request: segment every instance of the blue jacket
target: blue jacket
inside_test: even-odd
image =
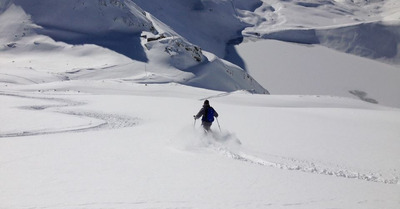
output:
[[[218,113],[215,110],[215,109],[208,105],[203,105],[203,107],[201,109],[195,117],[195,119],[200,119],[198,118],[202,117],[202,121],[205,122],[206,118],[206,109],[211,108],[214,110],[214,117],[218,117]]]

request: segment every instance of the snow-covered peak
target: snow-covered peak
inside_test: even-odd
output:
[[[151,0],[133,0],[136,4],[159,19],[170,27],[180,35],[184,37],[192,43],[200,46],[205,50],[209,51],[223,58],[226,52],[226,44],[242,37],[241,32],[244,28],[252,25],[250,25],[240,20],[238,10],[253,10],[261,5],[261,1],[257,0],[236,1],[226,0]]]
[[[263,0],[263,5],[259,7],[253,12],[246,11],[247,15],[242,18],[243,21],[253,25],[245,29],[242,33],[245,37],[249,37],[257,39],[274,39],[291,42],[306,44],[320,44],[340,51],[378,60],[394,64],[400,64],[400,56],[397,52],[397,48],[400,44],[400,3],[395,0],[377,0],[373,1],[361,0],[356,1],[352,0],[286,0],[282,1],[274,0]]]
[[[400,43],[399,2],[395,0],[369,1],[335,0],[250,0],[246,1],[220,0],[80,0],[73,1],[45,0],[40,2],[27,0],[8,0],[1,3],[2,18],[6,24],[2,24],[2,50],[8,53],[20,52],[19,56],[26,52],[40,48],[42,52],[53,54],[57,48],[58,58],[66,54],[94,61],[85,61],[71,67],[71,60],[61,59],[51,64],[57,73],[66,72],[69,79],[121,79],[134,82],[157,83],[174,82],[217,90],[230,91],[245,89],[260,93],[267,93],[268,83],[263,87],[247,73],[252,70],[246,68],[246,60],[239,54],[234,46],[240,44],[246,39],[258,40],[271,39],[306,44],[319,44],[336,50],[385,62],[396,65],[400,63],[400,57],[398,50]],[[5,19],[6,8],[20,8],[22,20],[11,18]],[[110,58],[99,60],[96,56],[108,50],[103,56]],[[23,62],[23,67],[34,67],[31,62]],[[76,52],[77,48],[86,52]],[[96,46],[102,49],[95,50]]]
[[[202,29],[189,28],[189,33],[183,35],[173,27],[145,11],[131,0],[79,0],[72,2],[48,0],[40,3],[26,0],[14,0],[2,5],[3,11],[0,16],[7,24],[2,25],[3,31],[7,31],[9,37],[0,49],[8,58],[4,60],[7,65],[2,65],[8,69],[12,68],[39,69],[43,72],[54,73],[61,79],[119,79],[125,81],[143,83],[159,83],[174,82],[204,88],[226,91],[247,90],[257,93],[269,93],[240,67],[225,62],[219,57],[205,51],[199,46],[192,43],[189,34],[194,34]],[[51,59],[51,63],[36,56],[37,51]],[[226,43],[222,42],[214,45],[225,48]],[[183,10],[181,15],[188,14],[189,10]],[[206,45],[212,46],[216,42],[212,41]],[[27,37],[27,33],[21,30],[29,31],[31,35]],[[13,10],[13,15],[8,15],[9,10]],[[232,36],[241,36],[236,31]],[[25,17],[24,21],[14,17]],[[232,35],[229,30],[223,34]],[[36,27],[26,27],[27,23]],[[218,0],[212,3],[218,6]],[[170,15],[176,10],[169,10]],[[200,24],[205,24],[203,18]],[[14,36],[21,37],[17,40]],[[55,80],[52,78],[45,81]]]
[[[38,3],[37,1],[23,0],[14,0],[13,2],[17,5],[22,7],[27,13],[31,15],[33,20],[36,24],[40,25],[46,29],[56,31],[68,31],[72,33],[83,34],[99,35],[113,31],[127,33],[139,33],[142,31],[148,31],[152,30],[152,23],[148,20],[146,18],[143,11],[138,8],[132,1],[116,0],[109,1],[105,0],[78,0],[69,2],[60,0],[43,0]]]
[[[283,1],[271,0],[263,0],[263,5],[257,8],[252,15],[253,19],[250,15],[243,21],[250,21],[261,30],[269,31],[298,28],[315,28],[338,27],[354,24],[368,22],[376,22],[386,20],[396,20],[400,22],[400,18],[395,18],[395,13],[400,12],[400,3],[395,0],[310,0],[287,0]]]

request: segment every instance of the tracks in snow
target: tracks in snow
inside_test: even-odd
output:
[[[332,176],[350,179],[356,179],[370,182],[374,182],[388,184],[400,184],[400,174],[392,174],[391,178],[375,172],[361,172],[337,166],[326,165],[326,164],[276,156],[266,156],[264,159],[242,151],[233,151],[227,147],[222,143],[216,142],[208,143],[208,147],[218,153],[226,157],[236,160],[254,164],[278,169],[323,175]],[[55,109],[51,111],[57,114],[64,114],[85,119],[95,119],[95,121],[85,125],[69,127],[65,127],[56,129],[46,129],[30,131],[26,131],[22,130],[17,132],[7,133],[0,133],[0,138],[9,137],[31,136],[71,132],[82,132],[109,129],[115,129],[135,126],[140,122],[139,118],[132,117],[114,114],[110,114],[97,112],[79,111],[72,111],[62,110],[62,108],[85,105],[85,103],[65,99],[50,97],[37,97],[18,94],[0,92],[0,95],[18,97],[28,99],[43,100],[53,102],[56,104],[24,106],[20,108],[36,111]],[[230,135],[217,139],[221,137],[217,137],[216,141],[226,141],[236,139]]]
[[[263,166],[279,169],[291,171],[296,171],[315,174],[331,176],[350,179],[354,179],[372,182],[388,184],[400,184],[400,175],[396,174],[391,175],[394,177],[384,177],[381,173],[365,172],[361,172],[353,171],[349,169],[326,165],[319,163],[300,160],[289,158],[270,156],[271,160],[262,159],[253,155],[248,154],[244,152],[238,151],[231,151],[228,147],[221,146],[214,143],[210,145],[211,149],[220,154],[226,157],[236,160]]]
[[[52,134],[72,132],[82,132],[99,130],[108,129],[115,129],[128,127],[132,127],[138,124],[140,120],[139,118],[132,117],[114,114],[110,114],[97,112],[77,111],[54,110],[53,112],[57,114],[64,114],[84,119],[88,119],[89,123],[85,125],[65,127],[53,129],[48,129],[44,128],[39,130],[22,130],[17,132],[5,133],[0,133],[0,138],[9,137],[31,136]],[[52,102],[56,102],[58,104],[40,105],[24,106],[19,108],[35,111],[40,111],[57,108],[59,109],[61,108],[77,106],[83,105],[86,103],[64,99],[58,98],[38,97],[9,93],[0,92],[0,95],[18,97],[28,99],[43,100]],[[95,121],[93,122],[93,118]]]

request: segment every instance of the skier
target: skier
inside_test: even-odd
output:
[[[215,111],[213,107],[211,107],[208,100],[205,100],[203,106],[196,116],[195,114],[194,117],[195,120],[200,118],[201,116],[202,118],[202,125],[205,131],[205,132],[209,132],[213,121],[214,121],[214,117],[218,117],[218,113]]]

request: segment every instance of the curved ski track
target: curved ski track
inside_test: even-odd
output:
[[[229,158],[236,160],[268,167],[285,170],[316,174],[325,175],[343,178],[363,180],[364,181],[380,183],[389,184],[400,184],[400,176],[398,173],[394,174],[392,172],[392,177],[384,177],[381,173],[354,171],[346,168],[342,168],[339,166],[332,166],[321,163],[314,162],[302,160],[298,160],[293,158],[280,157],[276,156],[270,156],[271,160],[262,159],[253,155],[240,151],[235,152],[226,147],[213,143],[209,145],[211,149],[217,153]]]
[[[22,131],[10,133],[0,133],[0,138],[9,137],[31,136],[38,135],[55,134],[59,133],[74,132],[82,132],[98,130],[107,129],[115,129],[119,128],[132,127],[138,124],[139,118],[130,117],[121,115],[96,112],[72,111],[68,111],[56,110],[53,112],[57,113],[69,115],[82,118],[91,118],[103,121],[100,123],[91,123],[88,125],[71,127],[67,127],[56,129],[45,129],[33,131]],[[19,97],[23,98],[32,99],[45,100],[59,103],[60,104],[48,105],[42,105],[24,106],[19,108],[35,111],[40,111],[52,108],[57,108],[77,106],[84,105],[85,103],[68,100],[67,99],[55,98],[40,97],[28,96],[18,94],[8,93],[1,92],[0,95],[9,96]]]

